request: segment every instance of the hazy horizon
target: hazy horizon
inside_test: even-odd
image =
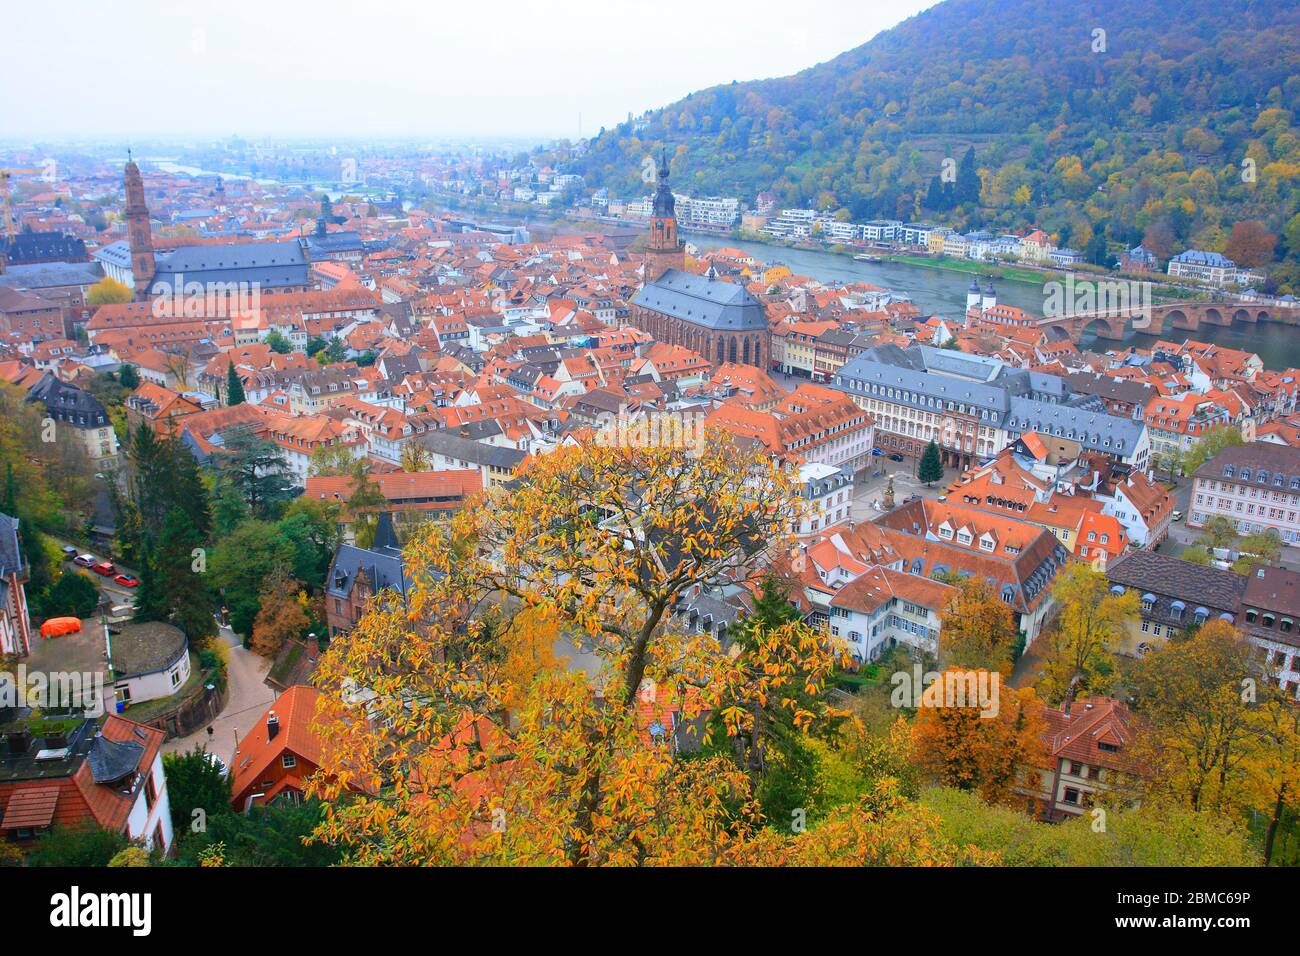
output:
[[[761,0],[743,12],[674,0],[612,4],[583,0],[556,11],[507,0],[489,7],[410,6],[387,0],[366,5],[360,13],[336,0],[284,0],[271,5],[235,0],[216,9],[146,0],[127,8],[75,0],[57,5],[9,10],[9,64],[13,76],[42,76],[41,88],[0,103],[0,134],[6,140],[186,139],[227,137],[440,139],[449,137],[511,139],[566,137],[585,135],[716,84],[788,75],[833,58],[938,1],[926,0],[850,5],[840,0],[806,0],[793,14],[788,4]]]

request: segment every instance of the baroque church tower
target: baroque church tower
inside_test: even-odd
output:
[[[669,269],[684,270],[685,262],[684,248],[677,235],[677,222],[675,216],[675,200],[668,182],[669,170],[665,151],[661,150],[661,159],[657,176],[657,187],[654,195],[649,242],[647,251],[645,281],[651,281],[660,277]]]
[[[141,301],[146,299],[156,271],[156,267],[148,209],[145,200],[142,178],[138,166],[134,162],[128,150],[128,161],[125,167],[125,183],[126,197],[125,214],[127,221],[135,301]]]

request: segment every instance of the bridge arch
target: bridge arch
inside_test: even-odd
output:
[[[1084,333],[1093,332],[1097,338],[1119,340],[1124,338],[1126,330],[1126,323],[1123,317],[1097,316],[1084,321],[1080,331]]]

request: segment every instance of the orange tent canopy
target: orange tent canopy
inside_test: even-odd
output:
[[[60,617],[49,619],[42,624],[40,631],[43,638],[62,636],[81,631],[81,620],[75,617]]]

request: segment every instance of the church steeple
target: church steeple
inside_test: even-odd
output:
[[[652,215],[647,260],[646,281],[656,279],[669,269],[683,269],[685,265],[684,249],[678,238],[675,214],[675,199],[668,183],[669,171],[666,150],[661,148],[660,163],[658,169],[656,190],[653,199]]]
[[[666,157],[666,150],[661,148],[661,156],[657,174],[657,187],[653,201],[653,216],[658,217],[675,217],[675,200],[668,183],[669,169]]]
[[[124,174],[126,201],[124,212],[127,222],[135,300],[140,301],[146,298],[155,273],[156,267],[148,209],[145,200],[142,177],[128,149],[128,159]]]

